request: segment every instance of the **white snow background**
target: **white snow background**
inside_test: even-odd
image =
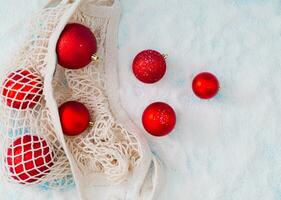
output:
[[[152,149],[166,165],[167,183],[159,200],[281,200],[281,38],[281,0],[121,0],[123,12],[120,25],[119,40],[119,58],[120,98],[123,106],[133,120],[141,127],[141,115],[146,106],[155,101],[165,101],[173,107],[177,114],[177,124],[175,129],[168,137],[157,138],[147,135]],[[3,69],[6,62],[11,59],[26,30],[24,24],[18,22],[25,20],[41,7],[46,0],[0,0],[0,65]],[[169,54],[167,72],[164,78],[156,84],[146,85],[136,80],[131,71],[131,63],[134,56],[140,51],[149,48]],[[73,188],[62,192],[31,188],[26,189],[12,184],[7,184],[2,181],[0,187],[0,200],[71,199],[78,199]],[[211,100],[201,100],[194,96],[191,89],[192,78],[201,71],[212,71],[219,79],[221,86],[219,94]]]

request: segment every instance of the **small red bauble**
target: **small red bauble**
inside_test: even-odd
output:
[[[23,135],[25,136],[21,136],[12,143],[7,150],[7,156],[5,161],[11,174],[11,177],[16,180],[23,184],[36,182],[41,178],[47,175],[50,171],[50,169],[53,165],[52,157],[52,153],[46,141],[38,136],[27,135]]]
[[[75,101],[70,101],[63,103],[59,108],[59,112],[62,129],[64,134],[70,136],[74,136],[78,135],[87,129],[89,125],[90,121],[90,115],[88,109],[82,103]]]
[[[136,55],[136,56],[133,61],[132,66],[133,72],[136,77],[136,78],[145,83],[151,84],[156,82],[160,80],[164,75],[166,71],[166,65],[165,56],[154,50],[145,50]]]
[[[13,108],[19,109],[23,109],[32,108],[38,103],[41,98],[43,90],[43,86],[41,78],[35,74],[34,74],[27,70],[18,70],[10,73],[7,78],[4,82],[3,84],[2,95],[5,103],[9,106]]]
[[[79,69],[84,67],[89,64],[92,60],[92,56],[97,52],[97,42],[95,36],[88,27],[81,24],[75,23],[71,23],[66,25],[59,38],[57,43],[56,50],[58,59],[58,63],[63,67],[69,69]]]
[[[176,115],[172,107],[165,103],[161,102],[156,102],[151,104],[147,107],[143,113],[142,118],[142,122],[144,127],[146,131],[152,135],[157,136],[164,136],[170,133],[173,129],[176,123]]]
[[[199,74],[193,79],[192,86],[193,92],[200,98],[205,99],[209,99],[215,96],[217,93],[219,89],[219,82],[217,78],[212,74],[208,72],[203,72]]]

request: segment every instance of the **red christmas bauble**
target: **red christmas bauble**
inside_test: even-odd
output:
[[[59,108],[59,112],[62,129],[64,134],[70,136],[74,136],[78,135],[87,129],[89,125],[90,121],[90,115],[88,109],[82,103],[75,101],[70,101],[63,103]]]
[[[35,74],[27,70],[16,70],[18,71],[11,72],[3,83],[2,94],[4,102],[9,106],[13,108],[19,109],[23,109],[32,108],[40,101],[42,94],[43,90],[43,86],[41,78]]]
[[[161,54],[158,52],[154,50],[145,50],[136,55],[136,56],[133,61],[132,66],[133,72],[136,77],[136,78],[145,83],[151,84],[156,82],[160,80],[164,75],[166,71],[166,64],[165,57]]]
[[[89,64],[92,60],[92,56],[97,52],[97,42],[95,36],[89,28],[81,24],[75,23],[71,23],[66,25],[59,38],[57,43],[56,50],[58,59],[58,63],[63,67],[69,69],[79,69],[84,67]]]
[[[5,161],[11,174],[11,177],[16,180],[23,184],[36,182],[41,178],[47,175],[50,171],[50,169],[53,165],[52,157],[52,153],[46,141],[38,136],[27,135],[23,135],[25,136],[21,136],[12,143],[7,150],[7,156]]]
[[[176,115],[172,107],[165,103],[161,102],[157,102],[150,104],[144,111],[142,117],[142,122],[144,127],[146,131],[152,135],[157,136],[164,136],[170,133],[173,129],[176,123]]]
[[[196,75],[197,76],[193,79],[192,86],[193,91],[197,97],[204,99],[209,99],[215,96],[217,93],[219,89],[219,82],[217,78],[212,74],[208,72],[203,72]]]

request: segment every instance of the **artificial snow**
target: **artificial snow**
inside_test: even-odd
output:
[[[124,109],[141,129],[141,116],[145,107],[155,101],[163,101],[169,103],[177,112],[177,124],[175,129],[168,137],[158,138],[147,135],[153,152],[161,158],[166,167],[166,184],[158,200],[250,200],[276,200],[281,199],[281,88],[281,1],[276,0],[121,0],[123,12],[120,24],[119,39],[119,60],[120,98]],[[3,70],[5,64],[13,55],[24,35],[26,27],[19,21],[28,19],[46,0],[16,0],[9,1],[0,0],[0,65]],[[131,72],[131,63],[135,55],[143,49],[154,49],[168,54],[166,75],[157,84],[147,85],[138,81]],[[53,191],[40,188],[26,188],[1,181],[0,188],[1,200],[66,199],[77,199],[74,188],[63,191]],[[221,86],[219,94],[211,100],[201,100],[194,95],[191,89],[192,78],[201,71],[210,71],[218,77]]]

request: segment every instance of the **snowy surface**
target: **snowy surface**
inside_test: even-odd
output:
[[[148,136],[152,150],[165,162],[167,173],[167,185],[163,190],[161,200],[277,200],[281,199],[281,77],[281,0],[276,0],[121,0],[123,11],[120,27],[119,45],[120,97],[123,105],[133,120],[141,127],[141,114],[145,107],[153,101],[164,101],[173,106],[177,114],[177,125],[175,130],[170,136],[163,138],[155,138]],[[42,5],[43,0],[14,0],[10,1],[0,0],[0,66],[4,66],[5,62],[13,56],[13,52],[24,33],[19,27],[19,21],[26,17]],[[134,55],[139,51],[148,48],[155,49],[168,54],[168,69],[164,79],[153,85],[145,85],[136,80],[132,74],[130,66]],[[78,199],[74,195],[74,189],[62,192],[53,192],[40,189],[24,189],[14,185],[0,184],[1,200],[12,199],[30,200],[37,199]],[[221,87],[220,94],[213,99],[208,101],[200,100],[193,95],[191,88],[192,78],[200,71],[210,71],[216,74],[220,81]]]

